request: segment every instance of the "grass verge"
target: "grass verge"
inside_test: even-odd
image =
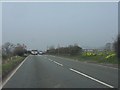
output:
[[[25,58],[26,57],[22,57],[18,56],[16,57],[12,57],[12,59],[11,60],[7,60],[5,64],[4,62],[2,65],[2,78],[6,77],[12,70],[22,62]]]
[[[117,56],[107,59],[105,59],[105,56],[95,55],[97,56],[88,56],[76,55],[72,56],[68,55],[55,55],[58,56],[68,58],[73,59],[71,60],[76,60],[86,62],[98,63],[109,64],[116,64],[117,66],[118,62]]]

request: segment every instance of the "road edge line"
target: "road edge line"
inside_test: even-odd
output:
[[[69,58],[65,57],[55,56],[57,58],[64,59],[64,58],[68,60],[69,61],[77,62],[75,61],[82,63],[88,63],[89,64],[98,66],[107,68],[114,69],[118,70],[118,68],[110,66],[107,66],[99,64],[92,63],[79,61],[80,60],[73,60]]]
[[[4,82],[2,82],[2,89],[4,87],[6,83],[10,80],[17,71],[23,64],[27,59],[29,56],[27,56],[17,67],[15,70],[14,69],[8,78],[7,76],[7,80],[6,78]]]

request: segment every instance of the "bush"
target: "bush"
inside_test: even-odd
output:
[[[24,56],[24,54],[28,51],[22,46],[18,46],[16,47],[15,47],[14,51],[14,55],[23,56]]]
[[[7,59],[8,58],[7,55],[3,54],[2,57],[2,59]]]
[[[109,59],[116,56],[116,54],[111,54],[107,56],[106,55],[105,59]]]
[[[96,56],[97,54],[90,52],[85,52],[81,55],[84,56],[89,57],[93,56]]]

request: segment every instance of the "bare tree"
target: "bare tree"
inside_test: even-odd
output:
[[[18,43],[14,50],[14,55],[22,56],[27,52],[26,47],[24,44],[22,45]]]
[[[13,52],[15,45],[9,42],[6,42],[6,43],[2,45],[2,53],[3,57],[4,55],[8,57],[12,55],[13,53]]]

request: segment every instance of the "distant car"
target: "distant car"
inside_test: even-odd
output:
[[[42,55],[44,53],[41,51],[39,51],[39,55]]]
[[[31,54],[34,55],[38,55],[38,50],[31,50]]]

